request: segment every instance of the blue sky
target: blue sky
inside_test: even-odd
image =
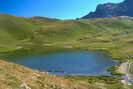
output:
[[[67,19],[72,19],[81,17],[87,14],[91,11],[93,11],[95,10],[97,5],[101,3],[101,4],[103,3],[112,2],[117,3],[122,1],[124,0],[0,0],[0,13],[6,13],[17,16],[23,16],[27,17],[36,16],[43,16],[52,18]]]

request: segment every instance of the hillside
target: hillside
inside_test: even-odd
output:
[[[36,32],[41,28],[37,25],[39,24],[39,25],[43,24],[47,23],[45,24],[51,23],[57,20],[48,19],[48,18],[44,20],[44,21],[38,18],[37,19],[33,18],[32,18],[16,17],[4,14],[1,14],[0,17],[0,40],[1,38],[0,43],[0,47],[1,51],[4,51],[5,49],[11,51],[9,50],[14,50],[17,44],[18,45],[19,43],[23,43],[23,42],[31,40],[33,37],[34,39],[35,32]]]
[[[133,19],[128,17],[108,18],[99,19],[77,20],[64,20],[66,21],[60,20],[51,20],[45,19],[17,17],[6,15],[0,15],[0,20],[1,24],[0,29],[1,29],[0,36],[1,41],[0,44],[0,52],[16,51],[20,49],[21,50],[26,49],[28,46],[28,50],[31,46],[32,49],[34,47],[36,50],[35,46],[40,46],[46,47],[44,46],[61,47],[70,46],[77,47],[96,48],[105,48],[110,49],[114,52],[116,51],[118,52],[116,56],[120,56],[122,54],[118,54],[121,53],[124,55],[120,57],[128,56],[125,53],[130,55],[131,50],[132,46],[133,24]]]
[[[0,58],[6,60],[6,59],[10,59],[13,57],[22,57],[34,55],[42,55],[59,51],[66,50],[80,49],[91,50],[101,50],[108,51],[110,56],[122,62],[133,59],[132,55],[133,51],[133,19],[129,17],[106,18],[91,19],[71,20],[61,20],[39,17],[26,18],[24,17],[18,17],[7,15],[1,14],[0,17]],[[123,85],[122,85],[119,80],[121,79],[115,79],[117,80],[111,78],[110,82],[106,84],[108,77],[106,78],[100,78],[97,80],[97,78],[93,78],[98,81],[93,84],[87,82],[90,80],[90,77],[87,81],[85,81],[81,79],[76,80],[70,81],[74,78],[68,78],[69,80],[59,77],[57,77],[44,73],[17,65],[9,63],[2,61],[0,61],[0,82],[1,85],[0,88],[5,89],[7,88],[20,89],[21,84],[23,85],[27,85],[33,89],[100,89],[104,87],[108,89],[114,89],[118,87],[117,89],[122,89]],[[98,85],[100,80],[100,83],[103,85]],[[114,84],[114,81],[117,81],[117,83]],[[38,76],[39,73],[39,78]],[[62,84],[63,81],[63,86]]]
[[[20,66],[13,64],[2,61],[0,61],[0,89],[88,89],[89,86],[78,83],[75,83],[66,79],[65,80],[62,78],[57,77],[53,75],[51,75],[47,73],[40,72],[35,70],[31,70],[31,69]]]
[[[95,18],[108,18],[122,16],[126,16],[133,17],[133,13],[131,12],[133,12],[132,7],[133,9],[133,1],[131,0],[124,0],[123,2],[119,3],[111,3],[101,4],[97,6],[96,11],[92,12],[91,12],[85,16],[81,18],[84,18],[82,19]]]

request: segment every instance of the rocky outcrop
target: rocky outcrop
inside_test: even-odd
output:
[[[124,0],[126,1],[120,3],[114,4],[116,3],[110,3],[102,4],[98,5],[95,12],[91,12],[87,15],[81,18],[84,18],[82,19],[93,18],[108,18],[113,17],[124,16],[128,16],[132,17],[133,15],[133,0]]]

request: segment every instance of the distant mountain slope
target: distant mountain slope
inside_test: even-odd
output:
[[[132,18],[120,18],[122,17],[116,18],[107,18],[95,19],[91,19],[83,20],[85,19],[77,20],[61,20],[46,18],[38,17],[30,18],[18,17],[7,15],[0,14],[0,52],[7,51],[15,50],[19,48],[21,48],[26,45],[30,46],[28,45],[42,45],[55,42],[55,43],[62,42],[73,42],[81,40],[87,40],[92,39],[99,36],[118,34],[124,33],[132,32],[133,27],[133,23]]]
[[[82,19],[93,18],[107,18],[121,16],[128,16],[132,17],[133,15],[133,0],[125,0],[124,2],[120,3],[117,4],[113,3],[102,4],[98,5],[95,12],[91,12],[87,15],[81,18],[84,18]]]
[[[50,24],[57,21],[56,19],[52,20],[54,19],[50,19],[46,18],[48,19],[36,18],[31,18],[17,17],[5,14],[0,14],[0,49],[1,51],[5,49],[5,48],[7,49],[8,47],[10,51],[11,50],[16,47],[13,47],[20,43],[24,41],[31,41],[29,40],[34,39],[35,35],[35,32],[39,29],[41,28],[39,27],[41,24],[45,24],[46,25],[50,23]]]

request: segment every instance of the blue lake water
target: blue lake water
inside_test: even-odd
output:
[[[110,75],[110,73],[106,71],[107,67],[114,65],[118,64],[117,63],[116,61],[112,60],[113,59],[104,52],[98,51],[71,51],[69,52],[63,52],[52,54],[50,54],[46,56],[35,56],[22,58],[18,59],[13,59],[9,61],[16,63],[17,64],[18,64],[35,69],[42,71],[49,72],[52,74],[61,75],[73,75],[90,76],[106,76]]]

